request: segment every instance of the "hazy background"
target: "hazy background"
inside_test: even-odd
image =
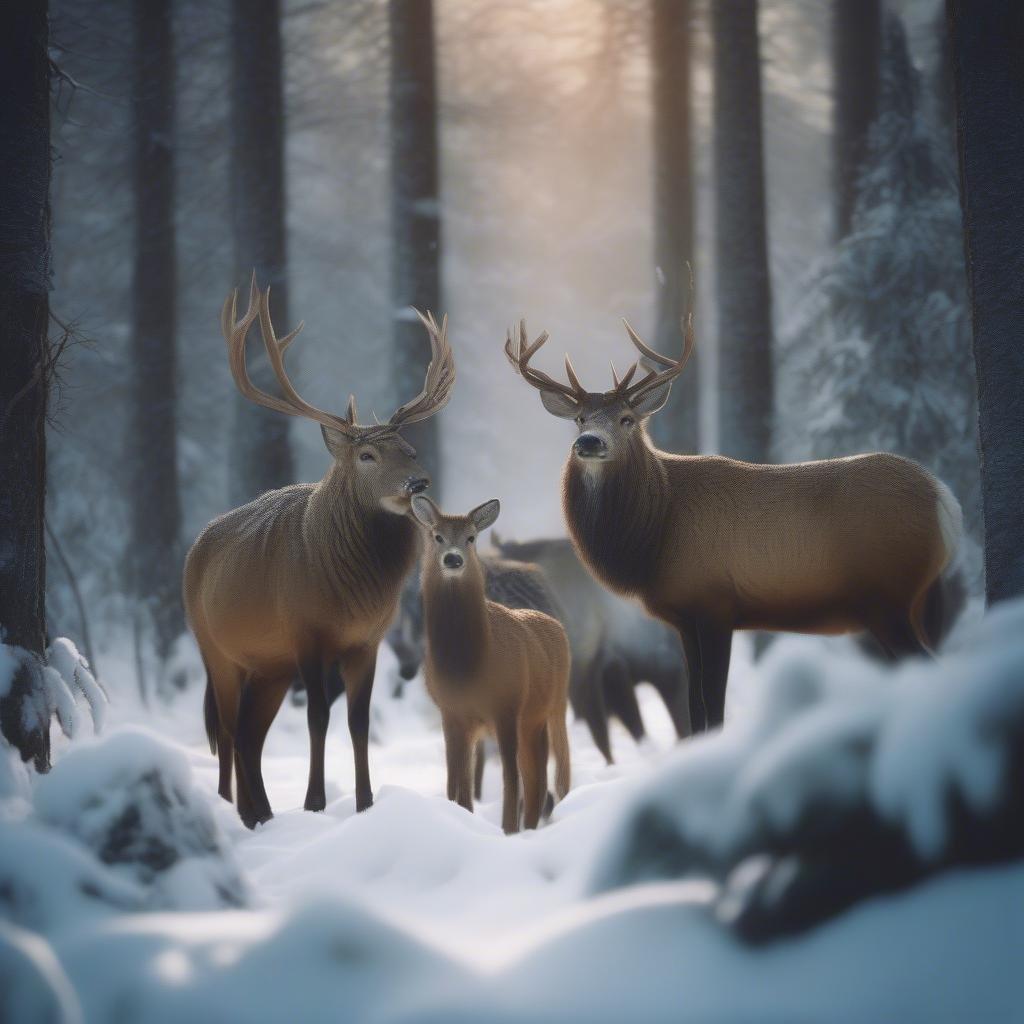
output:
[[[443,296],[460,375],[454,397],[439,419],[445,468],[445,504],[456,510],[496,495],[503,500],[501,532],[520,536],[561,533],[557,480],[573,429],[543,412],[536,394],[514,376],[500,352],[506,326],[525,315],[532,336],[547,328],[553,336],[537,363],[555,373],[568,349],[585,384],[594,389],[609,387],[608,359],[625,368],[633,352],[618,318],[627,316],[643,336],[652,337],[658,275],[654,262],[648,4],[639,0],[441,0],[436,4]],[[127,474],[132,205],[129,5],[121,0],[53,0],[53,33],[63,66],[79,85],[63,83],[55,129],[53,309],[87,341],[70,349],[50,442],[53,526],[77,571],[91,611],[103,624],[121,625],[124,555],[132,484]],[[386,4],[291,1],[283,4],[289,319],[307,328],[289,357],[294,382],[309,401],[340,411],[350,390],[357,394],[362,414],[387,416],[405,396],[393,393],[390,369],[388,45]],[[232,256],[227,145],[229,102],[228,4],[221,0],[181,0],[176,7],[177,108],[174,126],[178,243],[179,463],[183,513],[182,552],[210,518],[226,510],[234,396],[217,319],[224,296],[236,283]],[[766,184],[777,378],[776,457],[802,458],[809,430],[806,379],[787,378],[786,338],[795,305],[831,246],[829,3],[764,0],[760,6]],[[700,359],[702,449],[716,451],[717,401],[710,38],[706,6],[697,2],[692,19],[692,144],[697,240],[692,257],[698,288],[696,331]],[[926,112],[932,104],[940,4],[915,0],[887,6],[904,20]],[[298,479],[318,480],[328,459],[315,424],[292,421]],[[55,619],[71,615],[64,574],[52,567],[51,606]],[[962,444],[974,443],[965,423]]]

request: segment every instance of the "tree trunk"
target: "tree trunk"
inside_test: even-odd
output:
[[[724,454],[753,462],[767,461],[770,452],[773,400],[771,290],[768,260],[762,130],[761,77],[756,0],[732,0],[712,5],[714,64],[714,129],[717,293],[718,305],[720,406],[719,448]]]
[[[837,241],[849,234],[857,193],[857,181],[867,149],[868,134],[877,114],[882,20],[880,0],[834,0],[832,30],[834,122],[833,143],[834,234]]]
[[[174,58],[170,0],[134,0],[134,140],[135,248],[132,295],[133,307],[132,421],[128,449],[132,454],[132,509],[129,563],[133,596],[146,608],[153,626],[157,654],[163,660],[184,628],[179,587],[179,537],[181,514],[177,471],[174,174]]]
[[[272,286],[271,309],[274,323],[280,334],[290,330],[287,298],[286,264],[283,66],[279,0],[232,0],[232,189],[236,282],[244,285],[242,302],[247,294],[249,277],[254,268],[261,287]],[[232,457],[231,497],[234,504],[241,504],[266,491],[294,482],[294,465],[289,441],[289,417],[252,404],[238,395]],[[277,394],[278,389],[261,343],[253,336],[249,343],[249,373],[258,388]]]
[[[440,201],[433,0],[389,0],[391,63],[390,81],[391,125],[393,356],[396,399],[405,403],[420,391],[429,355],[426,333],[409,307],[441,313]],[[420,462],[432,476],[434,493],[440,493],[442,469],[437,419],[433,417],[402,431],[418,452]]]
[[[650,44],[653,103],[655,255],[658,280],[655,349],[668,354],[681,350],[680,322],[688,299],[688,276],[685,266],[694,256],[694,216],[690,134],[690,0],[651,0]],[[695,452],[699,449],[699,373],[696,352],[686,373],[676,381],[669,406],[651,422],[657,442],[670,451]]]
[[[1024,51],[1024,7],[1016,0],[997,0],[981,5],[948,0],[956,100],[960,178],[978,393],[987,601],[992,603],[1024,594],[1024,247],[1024,126],[1019,115],[1024,106],[1024,78],[1021,74],[1021,55]]]
[[[50,279],[49,211],[50,175],[48,25],[47,3],[5,3],[0,16],[0,189],[2,201],[0,220],[0,530],[0,642],[22,648],[41,659],[46,645],[44,515],[46,472],[45,422],[48,384],[48,290]],[[39,768],[48,764],[48,738],[38,725],[29,726],[19,712],[27,688],[36,685],[37,673],[19,673],[0,701],[0,729],[25,757],[35,756]]]

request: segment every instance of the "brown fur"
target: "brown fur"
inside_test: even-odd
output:
[[[547,793],[547,765],[550,746],[556,761],[556,794],[560,800],[570,788],[570,764],[566,722],[570,653],[565,631],[555,618],[531,609],[510,609],[485,598],[483,570],[473,543],[458,543],[476,532],[470,517],[437,516],[424,543],[423,598],[428,627],[425,672],[427,689],[441,710],[446,744],[449,798],[473,810],[474,758],[478,741],[488,731],[496,736],[502,763],[504,781],[502,823],[505,832],[519,831],[519,784],[521,776],[524,796],[523,823],[527,829],[538,826]],[[446,575],[441,564],[442,551],[432,541],[435,532],[445,537],[445,545],[461,550],[466,565],[457,576]]]
[[[249,827],[272,816],[260,769],[264,739],[294,675],[300,674],[307,690],[311,756],[305,808],[316,811],[325,808],[324,745],[329,718],[328,691],[337,691],[328,675],[339,671],[346,693],[355,765],[357,810],[373,803],[368,764],[369,707],[378,645],[393,618],[404,579],[415,565],[419,535],[408,513],[411,494],[429,484],[410,446],[397,432],[401,426],[434,415],[447,401],[456,376],[444,318],[440,326],[430,314],[421,317],[430,337],[432,354],[422,394],[400,407],[386,424],[359,427],[353,397],[343,418],[306,404],[294,390],[284,369],[283,354],[299,330],[278,341],[270,320],[268,293],[257,291],[254,276],[247,313],[236,322],[236,295],[228,298],[221,317],[232,373],[241,393],[263,407],[319,421],[332,464],[319,484],[299,484],[272,491],[216,519],[201,533],[185,559],[183,601],[209,676],[205,715],[210,742],[220,757],[220,794],[230,801],[233,760],[239,813]],[[284,398],[258,390],[249,379],[245,364],[245,336],[258,316],[266,350]]]
[[[929,650],[924,618],[929,594],[952,555],[961,515],[950,492],[914,461],[879,453],[790,465],[755,465],[721,457],[675,455],[658,450],[649,438],[645,420],[661,408],[692,347],[692,322],[688,320],[683,357],[676,362],[650,352],[626,325],[645,358],[648,375],[629,387],[635,368],[610,393],[584,392],[568,366],[571,385],[562,385],[527,364],[544,339],[527,346],[524,326],[518,349],[510,335],[505,350],[516,369],[540,391],[545,407],[555,415],[574,419],[581,431],[563,471],[563,510],[573,543],[591,572],[613,591],[638,598],[649,612],[679,629],[690,667],[691,720],[695,729],[722,723],[731,634],[734,629],[778,630],[826,634],[868,630],[891,656]]]

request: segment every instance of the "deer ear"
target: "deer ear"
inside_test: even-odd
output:
[[[478,531],[483,531],[492,525],[498,518],[500,511],[500,502],[496,499],[492,499],[471,510],[468,516],[476,527]]]
[[[668,399],[671,391],[672,382],[668,381],[653,388],[634,402],[630,403],[631,408],[640,416],[649,416],[657,412],[664,406]]]
[[[349,448],[351,442],[347,435],[337,429],[323,425],[321,425],[321,431],[325,445],[330,454],[335,458],[341,458]]]
[[[556,391],[546,390],[541,390],[540,395],[542,403],[548,412],[560,418],[575,419],[579,409],[578,405],[566,396]]]
[[[423,495],[414,495],[411,501],[411,509],[415,518],[426,527],[431,528],[435,525],[440,513],[437,507],[430,499]]]

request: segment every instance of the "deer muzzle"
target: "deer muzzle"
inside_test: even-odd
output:
[[[582,459],[604,459],[608,453],[608,447],[605,441],[598,435],[594,433],[582,433],[575,441],[573,447],[575,454]]]

